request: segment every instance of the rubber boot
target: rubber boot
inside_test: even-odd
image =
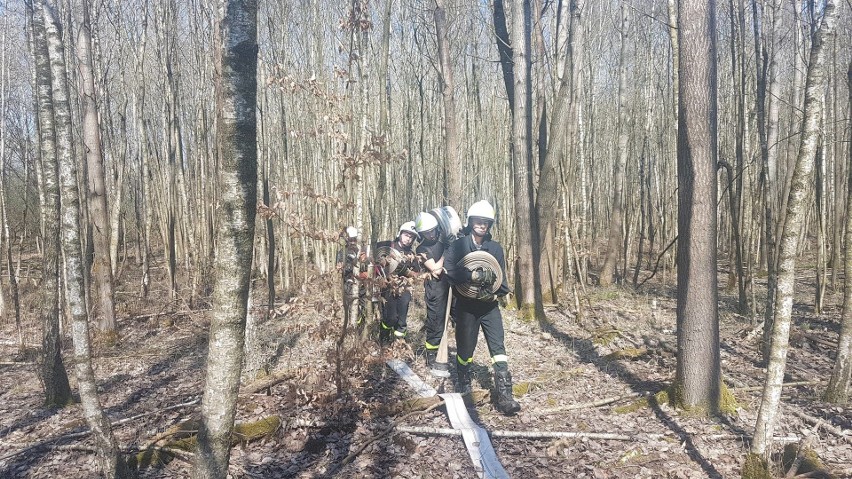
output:
[[[427,368],[431,369],[434,365],[437,359],[437,350],[426,350],[425,352],[425,356],[426,364]]]
[[[426,350],[426,359],[427,367],[433,376],[441,378],[446,378],[450,377],[448,365],[446,362],[438,362],[437,357],[438,354],[436,350]]]
[[[461,394],[467,394],[472,391],[470,370],[470,366],[457,365],[457,381],[455,387],[455,392]]]
[[[511,375],[508,370],[495,370],[494,375],[494,380],[496,392],[496,408],[505,415],[512,415],[518,412],[521,408],[518,402],[513,399],[512,382]]]
[[[388,329],[386,329],[380,326],[380,331],[379,338],[380,344],[386,344],[390,342],[391,340],[392,334],[392,330]]]

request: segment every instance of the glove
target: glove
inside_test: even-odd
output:
[[[471,276],[471,281],[473,284],[482,286],[486,287],[490,287],[496,281],[496,276],[494,272],[489,269],[485,269],[480,267],[472,271]]]
[[[369,278],[368,272],[364,271],[359,273],[358,278],[362,280],[365,280]]]

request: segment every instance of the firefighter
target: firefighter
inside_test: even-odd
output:
[[[380,273],[385,279],[382,289],[382,297],[384,301],[383,316],[380,326],[380,342],[388,342],[392,336],[396,339],[401,339],[407,337],[407,319],[409,306],[411,299],[411,279],[418,276],[414,269],[414,256],[413,249],[415,240],[418,236],[414,221],[408,221],[401,225],[396,239],[389,243],[390,248],[396,251],[400,261],[396,262],[396,266],[392,272],[387,266],[383,266]]]
[[[463,236],[453,242],[446,255],[444,266],[450,283],[455,288],[456,296],[454,315],[456,321],[455,332],[457,351],[457,376],[456,391],[463,394],[471,391],[471,380],[470,369],[480,327],[483,331],[489,351],[494,372],[496,407],[502,413],[508,415],[517,413],[520,409],[518,402],[513,399],[511,375],[508,368],[508,359],[504,343],[504,328],[497,298],[510,293],[506,278],[504,250],[500,244],[493,240],[489,231],[495,220],[495,211],[492,205],[484,200],[475,202],[468,210]],[[461,265],[466,255],[478,251],[490,254],[499,266],[502,280],[499,286],[495,288],[498,272],[486,267],[479,267],[471,270]],[[473,298],[465,296],[464,287],[471,287],[485,293]]]
[[[344,314],[348,315],[347,320],[354,321],[359,325],[363,323],[366,309],[366,294],[365,281],[368,276],[367,255],[358,244],[359,232],[356,227],[348,226],[341,232],[340,236],[344,241],[344,246],[338,251],[336,261],[336,269],[342,273],[344,300]]]
[[[444,251],[447,246],[441,239],[443,233],[436,217],[428,212],[420,212],[415,219],[415,228],[422,239],[417,248],[417,252],[425,271],[422,275],[424,279],[425,301],[427,309],[425,327],[426,333],[424,346],[427,366],[430,370],[446,370],[447,364],[436,362],[439,347],[444,331],[446,309],[448,305],[449,289],[449,282],[444,272]]]

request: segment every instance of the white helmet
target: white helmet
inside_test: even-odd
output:
[[[438,221],[432,214],[425,212],[420,212],[417,216],[415,220],[415,228],[418,233],[422,233],[430,231],[438,227]]]
[[[400,226],[399,231],[397,236],[400,236],[403,232],[407,232],[411,234],[416,238],[419,236],[417,231],[415,228],[415,221],[407,221]]]
[[[495,220],[495,211],[492,205],[487,200],[480,200],[471,205],[467,212],[466,223],[466,227],[472,227],[471,218],[476,217],[485,219],[493,223]]]
[[[357,239],[358,235],[358,229],[353,226],[349,226],[345,228],[344,232],[347,239]]]

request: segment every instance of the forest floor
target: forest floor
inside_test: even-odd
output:
[[[522,411],[512,418],[499,414],[487,400],[469,406],[471,416],[487,431],[555,431],[617,434],[619,439],[575,438],[552,439],[492,437],[493,448],[510,477],[669,478],[738,477],[757,414],[764,374],[749,319],[733,313],[734,298],[724,291],[720,302],[722,375],[736,400],[736,412],[715,419],[682,413],[657,400],[675,375],[675,287],[657,283],[638,292],[626,287],[590,288],[582,300],[583,315],[579,319],[573,305],[547,307],[547,323],[523,323],[509,310],[504,310],[507,349]],[[424,315],[422,288],[416,289],[409,318],[410,337],[385,348],[349,329],[340,348],[342,313],[329,292],[335,288],[333,275],[314,279],[298,296],[287,298],[261,327],[259,355],[268,366],[269,375],[244,383],[237,414],[238,423],[278,417],[282,424],[266,437],[237,444],[231,452],[232,478],[331,477],[470,478],[477,476],[461,437],[399,432],[396,427],[450,428],[444,408],[414,414],[400,412],[399,404],[417,396],[384,362],[390,358],[404,359],[421,378],[440,391],[452,392],[452,383],[431,377],[419,353]],[[172,426],[197,416],[204,378],[209,304],[163,305],[163,290],[142,301],[133,293],[118,291],[120,344],[112,346],[95,345],[94,360],[101,401],[114,425],[117,441],[130,454],[152,444],[176,448]],[[79,404],[60,409],[45,409],[37,368],[37,309],[33,298],[25,303],[30,351],[21,356],[16,347],[14,324],[3,324],[0,348],[0,478],[97,477],[97,466]],[[814,314],[806,288],[796,304],[786,381],[803,385],[785,387],[775,436],[793,441],[807,439],[824,464],[824,470],[804,477],[852,477],[852,408],[826,404],[819,399],[832,366],[839,325],[839,292],[828,298],[822,315]],[[191,454],[179,453],[138,471],[142,477],[161,478],[189,477]],[[474,389],[490,390],[492,383],[486,345],[481,337],[475,356]],[[787,473],[787,465],[779,467],[779,478]]]

